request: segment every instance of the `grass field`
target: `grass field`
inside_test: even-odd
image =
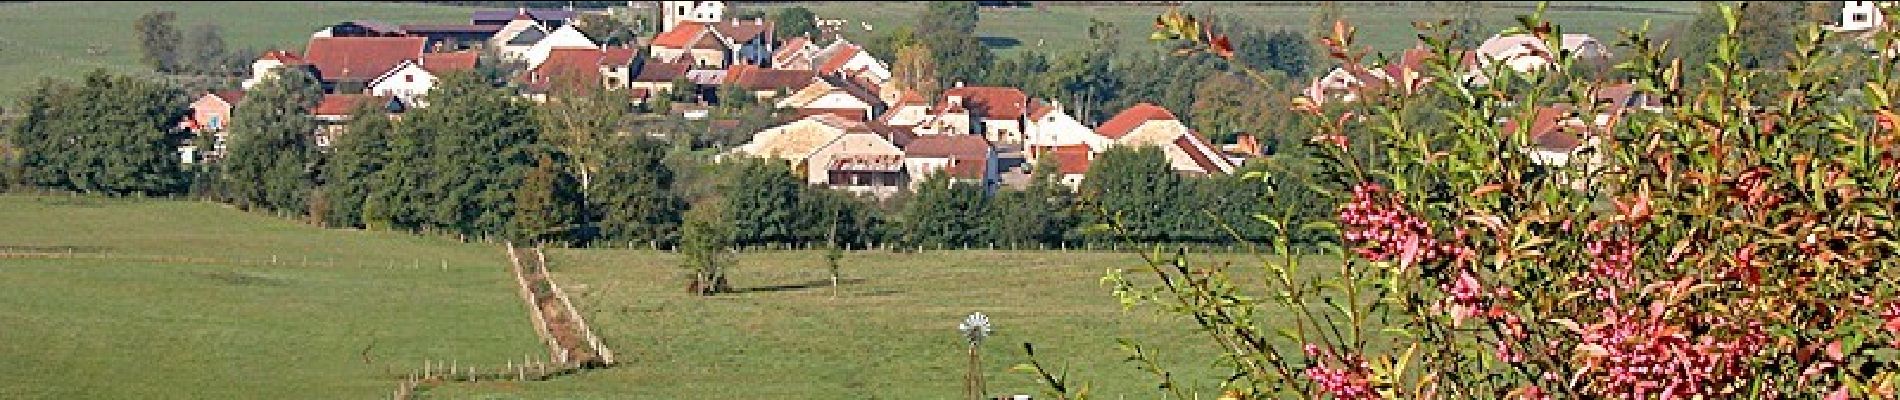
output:
[[[1033,394],[1042,399],[1041,387],[1030,375],[1006,369],[1025,360],[1020,343],[1033,342],[1047,362],[1071,364],[1073,378],[1091,383],[1097,398],[1158,398],[1155,379],[1123,360],[1115,339],[1130,338],[1157,349],[1182,382],[1207,394],[1222,376],[1212,365],[1215,347],[1187,320],[1146,307],[1124,312],[1100,280],[1106,269],[1141,265],[1135,254],[971,251],[915,254],[853,253],[844,259],[848,282],[835,299],[826,283],[821,252],[768,252],[744,254],[733,279],[742,293],[703,298],[685,295],[674,256],[641,251],[567,250],[550,253],[550,268],[589,316],[592,325],[624,360],[622,366],[544,382],[458,385],[431,389],[429,397],[501,399],[532,398],[608,399],[613,398],[772,398],[935,399],[961,396],[965,354],[955,327],[963,316],[978,310],[990,316],[997,332],[982,348],[990,394]],[[1245,267],[1236,267],[1243,277],[1258,278]],[[1211,259],[1243,260],[1248,257],[1229,255]]]
[[[1155,17],[1168,9],[1163,6],[1102,6],[1066,5],[1055,2],[1044,12],[1032,8],[1014,9],[984,9],[979,16],[978,35],[1005,54],[1042,45],[1047,51],[1065,51],[1086,42],[1091,18],[1111,22],[1119,28],[1123,45],[1145,46]],[[1570,32],[1591,33],[1611,43],[1617,36],[1616,27],[1636,28],[1648,19],[1655,30],[1674,22],[1690,19],[1698,9],[1694,2],[1609,1],[1605,2],[1553,2],[1546,16]],[[1415,40],[1414,20],[1446,18],[1428,2],[1341,2],[1346,20],[1359,28],[1359,40],[1379,51],[1393,51],[1410,46]],[[846,37],[865,37],[902,26],[914,26],[924,6],[918,2],[885,3],[873,8],[845,2],[810,2],[801,4],[822,18],[847,18]],[[1285,28],[1305,33],[1317,8],[1310,2],[1211,4],[1191,5],[1185,10],[1214,10],[1217,17],[1243,20],[1250,25],[1272,29]],[[1495,31],[1515,24],[1514,16],[1531,14],[1536,3],[1528,1],[1489,1],[1483,27]],[[870,22],[873,31],[865,32],[858,22]],[[783,6],[756,6],[769,10]]]
[[[356,19],[370,19],[393,23],[467,23],[472,8],[393,3],[349,2],[32,2],[0,5],[0,82],[20,82],[1,92],[0,97],[13,98],[40,77],[76,78],[95,68],[130,74],[150,74],[150,69],[139,63],[139,48],[133,22],[144,13],[155,10],[176,11],[178,28],[185,33],[200,23],[214,23],[221,26],[228,48],[234,51],[247,48],[286,47],[301,52],[310,34],[329,24]]]
[[[204,203],[0,195],[0,251],[111,255],[119,259],[0,259],[0,389],[0,399],[55,398],[370,398],[388,395],[398,375],[430,359],[494,365],[545,351],[536,339],[498,248],[401,234],[324,230]],[[373,361],[366,364],[361,354],[367,349]]]

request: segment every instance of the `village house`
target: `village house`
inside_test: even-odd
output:
[[[1186,126],[1167,109],[1147,103],[1139,103],[1118,114],[1097,128],[1097,134],[1114,141],[1112,146],[1153,146],[1161,149],[1173,170],[1188,175],[1207,175],[1232,173],[1236,167],[1214,147]]]
[[[476,49],[488,43],[505,25],[465,25],[443,24],[406,24],[399,27],[408,36],[424,37],[427,41],[425,47],[432,52],[452,52]]]
[[[1544,69],[1556,64],[1559,52],[1549,48],[1545,41],[1529,34],[1505,35],[1492,36],[1474,49],[1478,68],[1487,69],[1496,64],[1502,64],[1512,70],[1523,73]],[[1607,47],[1599,40],[1589,34],[1563,34],[1560,40],[1560,50],[1569,52],[1573,58],[1589,61],[1598,61],[1607,60],[1611,55]]]
[[[526,14],[518,14],[511,20],[505,24],[489,39],[487,45],[494,49],[503,58],[513,60],[525,60],[530,49],[549,35],[551,31],[539,22]]]
[[[861,122],[869,121],[874,117],[883,114],[885,105],[870,89],[863,86],[863,82],[852,82],[841,76],[821,76],[804,87],[777,101],[775,107],[783,109],[789,109],[796,115],[801,117],[819,114],[831,114]]]
[[[726,71],[722,84],[739,87],[757,99],[764,100],[776,98],[781,94],[788,94],[803,88],[818,78],[813,71],[785,70],[764,68],[748,64],[736,64]],[[729,99],[719,99],[719,101],[726,101]]]
[[[654,37],[649,45],[651,57],[662,62],[691,64],[698,68],[725,68],[728,50],[724,42],[718,39],[707,24],[689,22],[680,24]]]
[[[888,198],[903,191],[909,181],[906,174],[906,152],[902,147],[912,142],[907,133],[884,129],[874,124],[826,119],[827,125],[843,128],[843,133],[813,151],[809,158],[804,172],[808,182],[881,199]]]
[[[549,34],[531,46],[527,50],[520,54],[522,61],[526,62],[527,68],[532,69],[537,67],[547,59],[550,53],[557,49],[579,48],[584,49],[599,49],[599,45],[576,28],[570,25],[559,28]]]
[[[524,16],[529,20],[541,26],[551,29],[563,27],[568,25],[577,19],[580,13],[569,10],[541,9],[531,9],[520,8],[513,10],[488,10],[476,11],[471,14],[470,24],[488,26],[507,25]]]
[[[637,55],[637,49],[622,47],[604,48],[560,48],[551,50],[548,58],[524,76],[526,81],[525,89],[530,98],[539,101],[546,101],[545,95],[557,90],[557,86],[566,85],[578,90],[591,90],[596,88],[613,89],[629,88],[633,77],[634,62]]]
[[[393,96],[376,96],[360,94],[326,94],[312,110],[312,115],[318,126],[314,135],[314,142],[320,149],[327,149],[334,143],[335,139],[346,133],[346,129],[351,115],[363,104],[374,104],[380,106],[386,112],[393,117],[406,111],[409,107],[398,98]]]
[[[199,96],[190,105],[190,112],[181,123],[182,127],[197,135],[190,145],[192,154],[183,155],[188,163],[196,159],[214,160],[222,156],[227,149],[228,137],[226,129],[235,109],[242,99],[245,92],[234,90],[208,92]]]
[[[1023,144],[1032,164],[1043,152],[1058,148],[1073,146],[1083,146],[1089,149],[1104,149],[1112,142],[1070,115],[1062,108],[1060,103],[1052,100],[1046,102],[1038,100],[1031,103],[1029,116],[1025,120]]]
[[[425,53],[416,59],[403,61],[385,73],[370,81],[367,93],[376,96],[392,96],[401,98],[403,102],[419,107],[427,107],[423,97],[432,90],[442,75],[458,71],[468,71],[475,68],[478,57],[477,53],[464,51],[456,53]]]
[[[966,182],[980,185],[987,192],[992,192],[1000,182],[996,149],[987,141],[980,137],[972,135],[932,135],[915,137],[904,148],[904,165],[910,176],[910,185],[913,190],[933,174],[942,173],[948,175],[952,182]]]
[[[1034,164],[1031,168],[1055,168],[1058,179],[1060,183],[1072,189],[1079,189],[1082,182],[1095,157],[1099,152],[1088,145],[1082,144],[1071,144],[1046,147],[1042,151],[1047,160],[1056,163],[1052,166],[1040,163]]]
[[[887,104],[886,111],[882,113],[876,118],[881,124],[906,131],[912,131],[929,118],[930,103],[915,91],[894,89],[880,90],[880,98]]]
[[[256,85],[264,79],[275,76],[278,67],[306,68],[314,76],[316,71],[310,68],[309,63],[294,52],[272,50],[267,52],[252,63],[252,68],[250,77],[240,83],[241,88],[248,89]]]
[[[303,59],[314,67],[326,93],[360,94],[367,90],[369,82],[389,71],[405,61],[418,59],[422,56],[426,39],[417,37],[328,37],[311,39]]]
[[[674,87],[676,81],[685,80],[691,65],[684,63],[666,63],[653,60],[648,60],[636,64],[638,70],[632,78],[629,86],[636,103],[644,104],[654,96],[664,95],[678,89]]]
[[[1028,104],[1027,96],[1019,89],[1004,87],[990,87],[964,86],[959,82],[957,86],[943,92],[941,101],[930,111],[931,117],[919,125],[916,131],[920,134],[977,134],[996,144],[1019,145],[1023,143],[1024,118]]]
[[[653,38],[649,45],[651,57],[666,62],[689,62],[705,69],[723,69],[736,64],[769,65],[774,51],[773,24],[762,19],[717,22],[684,21]]]
[[[865,77],[878,84],[884,84],[891,81],[892,75],[888,65],[874,57],[861,47],[840,37],[835,37],[830,44],[814,53],[809,65],[820,74],[830,75],[842,73],[847,75]]]
[[[669,31],[679,26],[681,22],[715,23],[723,19],[727,7],[723,1],[661,1],[660,9],[662,14],[659,27],[664,30]]]
[[[886,129],[877,125],[854,121],[830,114],[818,114],[760,131],[748,142],[732,150],[727,154],[775,158],[787,161],[800,177],[814,184],[831,184],[833,158],[840,156],[902,156],[901,148],[912,141],[907,133]],[[859,169],[838,171],[845,180],[839,183],[846,186],[860,186],[883,187],[888,171],[881,169],[867,169],[869,164],[851,164],[842,166]],[[861,190],[877,191],[882,189],[861,188]]]
[[[1303,95],[1317,104],[1323,104],[1330,101],[1353,102],[1362,94],[1374,91],[1395,89],[1410,93],[1416,93],[1430,83],[1431,79],[1425,75],[1427,63],[1437,57],[1429,48],[1415,47],[1399,53],[1397,58],[1388,61],[1385,65],[1365,67],[1340,66],[1334,68],[1308,85]],[[1475,68],[1476,63],[1471,52],[1462,52],[1467,56],[1462,59],[1463,69]]]
[[[769,67],[781,69],[811,70],[816,68],[814,61],[821,49],[814,44],[809,37],[799,36],[786,39],[779,45],[777,50],[773,53]]]

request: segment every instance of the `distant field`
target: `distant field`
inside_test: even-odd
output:
[[[0,252],[65,252],[117,259],[25,259],[0,257],[0,389],[0,399],[81,398],[195,399],[204,398],[374,398],[389,395],[397,374],[419,367],[426,358],[493,365],[546,351],[537,341],[498,248],[399,234],[319,229],[204,203],[6,195],[0,199]]]
[[[638,398],[645,399],[724,398],[747,399],[940,399],[961,396],[965,356],[956,326],[963,316],[978,310],[990,316],[997,333],[982,349],[990,394],[1033,394],[1042,399],[1041,386],[1028,375],[1006,369],[1025,360],[1020,343],[1035,342],[1039,355],[1055,365],[1070,364],[1073,378],[1091,383],[1095,398],[1159,398],[1154,379],[1125,361],[1114,340],[1132,338],[1155,349],[1183,383],[1208,395],[1218,384],[1214,345],[1189,320],[1142,307],[1125,313],[1100,279],[1108,268],[1140,266],[1136,254],[977,251],[900,254],[867,251],[846,256],[843,294],[834,299],[826,284],[821,251],[745,253],[735,273],[734,285],[744,292],[705,298],[685,295],[675,256],[641,251],[571,250],[550,253],[550,268],[589,316],[592,325],[625,361],[622,366],[544,382],[454,385],[426,392],[436,398],[530,399],[537,398],[600,399]],[[1241,262],[1234,268],[1240,276],[1258,283],[1258,264]],[[1249,257],[1230,255],[1215,258],[1240,261]],[[1273,324],[1284,319],[1269,314],[1263,320]]]
[[[183,32],[200,23],[214,23],[222,26],[228,48],[233,50],[274,46],[302,50],[310,34],[327,25],[354,19],[369,19],[395,23],[433,22],[438,23],[466,23],[473,8],[393,3],[350,2],[33,2],[0,5],[0,82],[14,82],[10,89],[0,90],[0,97],[13,98],[41,77],[78,77],[97,67],[121,73],[147,74],[150,70],[139,63],[139,49],[133,22],[145,13],[154,10],[169,10],[178,13],[177,27]]]
[[[0,5],[0,82],[20,82],[9,89],[0,89],[0,98],[14,98],[40,77],[77,77],[96,67],[122,73],[149,74],[148,69],[139,64],[133,21],[148,10],[163,9],[177,12],[181,31],[206,21],[221,24],[230,49],[273,46],[301,49],[310,33],[327,24],[353,19],[370,19],[396,23],[419,22],[452,23],[466,20],[472,8],[396,3],[352,2],[36,2]],[[1033,9],[984,9],[978,33],[1002,54],[1033,48],[1064,52],[1084,43],[1091,17],[1113,22],[1121,29],[1124,45],[1144,45],[1154,16],[1167,8],[1155,6],[1080,6],[1055,3],[1044,12]],[[1648,19],[1658,28],[1692,17],[1697,5],[1691,2],[1554,2],[1549,16],[1572,32],[1588,32],[1613,41],[1618,27],[1636,27]],[[1345,2],[1343,9],[1349,21],[1360,27],[1361,41],[1386,52],[1411,45],[1413,38],[1412,20],[1441,18],[1432,5],[1394,2]],[[905,25],[914,25],[923,5],[918,2],[880,2],[874,7],[842,2],[804,2],[821,17],[849,19],[847,37],[862,39]],[[1218,16],[1238,19],[1269,28],[1307,29],[1314,7],[1312,2],[1262,3],[1220,4]],[[1513,16],[1531,13],[1534,1],[1494,1],[1486,14],[1487,29],[1499,29],[1514,23]],[[786,5],[740,5],[771,11]],[[858,22],[869,22],[874,30],[866,33]],[[1209,4],[1190,6],[1190,10],[1217,7]]]
[[[1121,30],[1124,45],[1145,45],[1155,17],[1168,9],[1162,6],[1079,6],[1052,2],[1046,13],[1033,8],[1011,9],[985,9],[980,13],[979,34],[1004,54],[1041,45],[1049,51],[1065,51],[1086,42],[1091,18],[1112,22]],[[1605,2],[1553,2],[1547,17],[1570,32],[1590,33],[1613,42],[1619,27],[1637,28],[1648,19],[1656,29],[1671,23],[1692,18],[1698,7],[1692,2],[1609,1]],[[1415,40],[1414,20],[1445,18],[1428,2],[1341,2],[1346,19],[1359,28],[1359,39],[1376,50],[1390,51],[1410,46]],[[822,18],[843,18],[849,20],[845,33],[847,38],[862,37],[916,24],[923,3],[881,3],[875,8],[844,2],[809,2],[800,4],[811,9]],[[1186,10],[1213,10],[1218,18],[1237,18],[1268,29],[1288,28],[1305,33],[1317,8],[1314,2],[1301,2],[1225,4],[1218,2],[1193,2]],[[1514,16],[1533,13],[1535,1],[1491,1],[1485,15],[1485,28],[1495,31],[1515,24]],[[873,31],[865,32],[858,22],[870,22]],[[755,6],[769,10],[790,5]]]

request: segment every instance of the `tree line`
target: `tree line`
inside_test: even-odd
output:
[[[683,240],[679,229],[688,208],[717,206],[720,224],[728,224],[734,246],[1052,247],[1111,242],[1167,242],[1223,244],[1274,234],[1251,217],[1276,204],[1255,202],[1268,183],[1249,173],[1201,178],[1179,177],[1156,148],[1113,148],[1093,163],[1079,192],[1057,182],[1055,160],[1045,160],[1027,188],[987,191],[979,186],[934,175],[915,190],[881,201],[806,183],[782,160],[741,158],[711,163],[712,148],[696,146],[677,131],[655,137],[645,127],[628,124],[626,107],[609,92],[557,96],[543,105],[525,100],[470,73],[449,74],[426,98],[429,105],[392,120],[376,101],[361,105],[330,149],[318,149],[312,134],[320,128],[310,114],[321,97],[316,79],[293,69],[254,86],[231,116],[229,153],[216,163],[181,164],[176,149],[188,135],[178,127],[187,105],[181,90],[165,84],[95,71],[80,82],[46,80],[19,104],[22,117],[6,128],[6,182],[32,188],[123,196],[192,196],[325,226],[429,232],[473,240],[510,240],[580,246],[674,247]],[[1249,165],[1247,171],[1270,171],[1263,165]]]

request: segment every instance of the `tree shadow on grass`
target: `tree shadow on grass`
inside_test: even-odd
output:
[[[989,48],[998,50],[1012,48],[1021,46],[1023,42],[1016,38],[1011,37],[989,36],[977,37],[980,43]]]
[[[803,283],[766,286],[735,289],[732,293],[776,292],[803,290],[825,288],[829,288],[831,284],[830,279],[821,279]],[[866,279],[860,278],[846,278],[839,281],[839,285],[856,284],[866,282]]]

